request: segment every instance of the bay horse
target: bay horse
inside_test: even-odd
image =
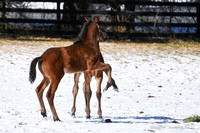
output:
[[[84,76],[88,77],[90,81],[93,76],[95,76],[96,82],[97,87],[96,96],[98,100],[98,110],[97,112],[99,116],[99,118],[102,118],[101,101],[101,94],[102,96],[101,89],[101,85],[103,78],[103,70],[96,70],[92,71],[86,71],[84,72]],[[74,116],[75,118],[76,106],[76,99],[78,92],[79,88],[78,84],[80,75],[82,74],[80,73],[75,73],[74,76],[74,82],[73,93],[72,91],[74,99],[73,101],[72,112],[72,116]],[[117,91],[118,91],[118,88],[116,84],[114,79],[112,77],[112,84],[107,83],[107,84],[103,91],[104,91],[104,92],[108,90],[108,88],[112,85],[114,90]],[[100,53],[99,42],[98,40],[98,44],[97,46],[100,57],[99,55],[99,61],[103,63],[104,63],[104,60],[101,51]],[[106,33],[105,32],[101,32],[103,35],[102,40],[104,40],[108,37]],[[88,100],[85,101],[89,103],[87,104],[90,104],[90,100],[92,93],[91,89],[89,88],[91,92],[90,98],[89,96],[88,99],[86,97],[84,98]],[[86,89],[85,83],[84,81],[83,86],[83,88],[84,94]],[[108,75],[107,71],[105,71],[106,75]],[[90,118],[90,114],[89,116],[86,117],[89,118]],[[79,36],[81,36],[81,32]],[[87,22],[87,19],[86,20]]]
[[[47,117],[45,106],[43,100],[43,93],[46,87],[50,84],[49,88],[46,95],[53,117],[54,121],[60,121],[55,108],[54,103],[54,98],[58,85],[63,77],[65,73],[76,73],[94,70],[102,70],[107,71],[108,75],[108,84],[113,84],[111,75],[112,69],[110,65],[103,63],[98,60],[100,55],[97,47],[101,28],[99,19],[89,19],[85,25],[86,29],[84,35],[81,40],[69,46],[65,47],[60,47],[50,48],[45,51],[42,55],[33,59],[30,66],[29,80],[32,84],[36,78],[36,67],[37,63],[40,71],[43,76],[43,80],[36,89],[36,91],[41,108],[41,114],[43,117]],[[90,82],[89,78],[85,74],[85,86],[86,108],[85,110],[88,118],[90,115],[89,102],[89,97],[91,97]]]
[[[92,80],[90,79],[94,76],[95,76],[97,87],[96,96],[98,100],[98,112],[97,112],[99,116],[99,118],[102,118],[101,101],[101,94],[102,96],[101,89],[101,85],[103,78],[103,71],[101,70],[94,70],[92,71],[86,71],[84,72],[84,76],[88,77],[90,82]],[[78,87],[79,78],[81,74],[82,73],[75,73],[74,76],[74,80],[73,95],[74,97],[72,109],[72,116],[76,117],[75,116],[76,108],[76,98],[78,93],[79,85]],[[118,88],[116,84],[114,79],[112,77],[112,84],[111,84],[107,83],[106,87],[104,88],[104,92],[105,91],[112,85],[114,90],[117,91],[118,91]],[[88,98],[86,97],[84,98],[88,100],[85,101],[89,103],[87,104],[90,104],[90,100],[92,93],[91,89],[89,88],[91,92],[91,94]],[[104,63],[103,57],[102,56],[100,52],[100,56],[99,61]],[[86,86],[84,81],[83,85],[83,89],[85,95]],[[90,114],[89,116],[86,117],[89,118],[90,118]],[[107,75],[107,72],[106,73]]]

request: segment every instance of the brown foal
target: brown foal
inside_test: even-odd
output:
[[[91,79],[94,75],[95,76],[97,87],[96,96],[98,100],[98,112],[97,112],[99,116],[99,118],[102,118],[101,101],[101,94],[102,96],[101,89],[101,85],[103,78],[103,71],[101,70],[96,70],[94,71],[86,71],[84,72],[84,76],[86,76],[91,82]],[[74,80],[73,95],[74,97],[72,109],[72,116],[75,116],[76,108],[76,99],[79,87],[78,85],[79,79],[81,73],[75,73],[74,76]],[[107,84],[104,90],[105,91],[112,85],[115,91],[118,91],[118,88],[116,84],[115,85],[115,81],[112,77],[112,84],[107,83]],[[99,61],[104,63],[104,60],[102,55],[99,48],[100,58],[99,56]],[[89,98],[85,97],[86,100],[87,98],[86,103],[88,100],[88,104],[90,104],[90,102],[91,94]],[[83,86],[83,88],[84,94],[86,89],[85,83],[84,81]],[[87,114],[87,118],[90,118],[90,115]],[[105,72],[107,74],[108,74],[106,70]],[[91,93],[92,95],[92,92],[90,88]]]
[[[65,73],[77,73],[95,70],[103,70],[107,72],[108,76],[108,84],[113,84],[111,73],[111,65],[103,63],[99,61],[100,54],[97,47],[100,34],[101,27],[99,25],[99,18],[94,19],[90,19],[86,22],[81,39],[75,43],[70,46],[66,47],[49,48],[39,57],[37,57],[31,62],[29,75],[29,79],[32,84],[35,80],[36,76],[36,65],[38,62],[38,67],[43,76],[43,80],[36,89],[36,91],[41,108],[41,114],[45,117],[47,116],[45,106],[43,100],[43,93],[46,87],[50,84],[49,88],[46,95],[53,117],[54,121],[60,121],[55,108],[53,100],[54,100],[55,93],[59,84]],[[90,81],[89,77],[85,74],[85,90],[86,104],[86,108],[85,110],[88,118],[90,116],[89,101],[91,94],[90,85]]]

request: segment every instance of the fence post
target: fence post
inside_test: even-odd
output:
[[[135,5],[136,7],[135,2],[136,1],[129,1],[131,2],[127,4],[126,7],[128,10],[129,12],[130,10],[133,14],[132,13],[129,17],[129,25],[127,26],[127,30],[130,34],[131,33],[135,32],[135,24],[134,26],[135,18],[135,13],[134,15],[135,11]],[[129,38],[133,39],[133,36],[128,35],[128,39]]]
[[[197,0],[197,26],[198,24],[197,29],[197,37],[200,37],[200,0]]]
[[[2,18],[5,18],[5,0],[3,0],[2,3],[3,12],[2,13]]]
[[[6,0],[3,0],[2,3],[3,12],[2,12],[3,26],[2,28],[4,32],[5,32],[5,30],[7,29],[6,26],[7,28],[6,24],[7,26],[6,21],[6,16],[5,18],[6,8],[5,10],[6,6]]]
[[[57,22],[58,20],[57,28],[59,32],[61,28],[61,22],[60,24],[61,19],[60,10],[60,1],[57,1]]]

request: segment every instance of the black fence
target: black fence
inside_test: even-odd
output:
[[[79,32],[86,16],[99,16],[109,36],[114,39],[131,39],[139,37],[189,37],[187,36],[196,37],[200,37],[200,2],[197,0],[193,2],[166,2],[139,0],[69,0],[13,0],[2,0],[0,3],[0,33],[3,34],[26,35],[28,34],[54,36],[61,36],[71,38],[75,37]]]

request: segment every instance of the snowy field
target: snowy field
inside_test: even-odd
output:
[[[200,54],[190,52],[186,49],[181,51],[173,50],[160,50],[155,47],[142,46],[138,45],[118,45],[110,43],[105,43],[101,44],[101,49],[106,62],[112,65],[113,71],[113,76],[119,88],[119,92],[115,92],[111,87],[107,92],[103,93],[102,102],[103,120],[99,121],[97,113],[97,101],[95,92],[96,90],[95,79],[92,80],[91,85],[93,93],[91,100],[91,119],[85,119],[86,115],[84,111],[85,107],[85,102],[82,89],[83,75],[81,77],[79,84],[80,89],[77,98],[77,105],[76,118],[71,117],[71,110],[73,99],[72,91],[73,83],[73,75],[66,74],[59,85],[55,98],[55,105],[58,115],[63,122],[54,122],[45,95],[44,99],[47,111],[47,118],[43,118],[40,114],[40,109],[36,94],[35,89],[43,77],[37,69],[37,78],[33,85],[28,82],[28,76],[30,64],[33,58],[40,55],[48,48],[54,46],[50,44],[46,45],[14,44],[8,42],[0,45],[0,132],[5,133],[38,133],[42,132],[55,133],[117,133],[121,132],[126,133],[200,133],[200,123],[187,123],[183,121],[184,118],[195,115],[200,115]],[[106,84],[107,78],[104,74],[104,80],[102,86],[104,88]],[[104,119],[111,119],[112,123],[106,123]]]

